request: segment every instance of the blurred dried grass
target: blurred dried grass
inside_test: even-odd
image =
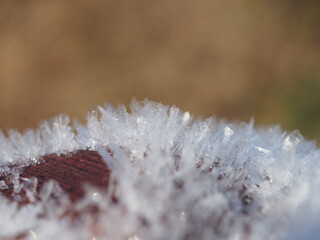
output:
[[[109,0],[75,1],[55,0],[39,1],[5,0],[0,2],[0,129],[35,127],[39,119],[45,119],[62,112],[83,121],[88,109],[105,101],[115,104],[121,103],[128,104],[133,96],[139,99],[147,98],[169,104],[174,104],[197,115],[207,116],[214,115],[231,119],[246,120],[254,116],[259,124],[271,124],[280,123],[287,129],[300,128],[308,137],[320,139],[320,5],[318,0],[299,1],[251,0],[203,0],[125,1]]]

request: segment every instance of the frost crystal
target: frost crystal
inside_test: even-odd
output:
[[[184,113],[175,107],[170,107],[146,100],[142,102],[132,101],[130,113],[122,105],[116,109],[109,105],[89,114],[86,127],[79,124],[70,127],[68,117],[60,116],[48,122],[43,122],[37,130],[28,130],[22,134],[10,130],[6,136],[0,132],[0,189],[9,188],[1,176],[8,173],[8,166],[13,164],[24,166],[36,163],[41,156],[52,153],[68,153],[81,149],[89,149],[98,151],[112,172],[108,194],[88,188],[86,197],[74,207],[80,211],[93,204],[98,205],[99,211],[95,219],[85,214],[79,217],[79,222],[74,225],[68,217],[61,221],[59,217],[70,204],[63,196],[57,182],[49,181],[41,191],[40,200],[35,197],[38,180],[21,178],[19,169],[10,170],[11,179],[14,184],[14,193],[24,191],[31,204],[20,208],[0,195],[0,240],[26,231],[26,239],[173,239],[226,239],[230,240],[249,239],[299,239],[316,239],[320,237],[320,232],[317,227],[320,223],[320,151],[314,143],[305,141],[298,132],[284,133],[278,126],[255,130],[253,123],[229,124],[210,118],[206,120],[193,120],[188,111]],[[59,191],[59,204],[49,197]],[[92,226],[93,222],[99,229],[98,233],[87,226]],[[117,197],[117,204],[111,198]],[[39,218],[45,213],[47,218]]]

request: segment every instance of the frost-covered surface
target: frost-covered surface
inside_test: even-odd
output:
[[[42,122],[37,130],[27,130],[22,134],[13,130],[9,130],[6,138],[2,132],[0,132],[0,164],[6,165],[6,164],[19,162],[23,163],[32,161],[36,161],[38,157],[42,156],[49,153],[58,153],[76,150],[77,145],[73,128],[69,124],[69,118],[63,114],[49,121]]]
[[[116,109],[109,105],[89,114],[87,126],[76,125],[70,126],[67,116],[60,116],[48,122],[43,122],[38,130],[29,130],[22,134],[10,130],[7,138],[0,133],[0,171],[5,171],[7,165],[12,163],[31,164],[45,154],[71,152],[78,149],[93,149],[99,152],[112,171],[111,183],[107,194],[88,189],[86,197],[74,207],[83,212],[91,204],[96,204],[100,210],[98,216],[83,213],[75,224],[67,217],[62,220],[58,219],[59,214],[71,205],[62,195],[60,204],[52,200],[48,196],[55,193],[54,183],[48,183],[43,190],[43,197],[32,204],[19,209],[0,196],[0,238],[27,231],[27,239],[128,239],[132,240],[153,239],[226,239],[230,240],[251,239],[316,239],[320,238],[320,181],[320,150],[311,142],[306,142],[297,132],[285,133],[278,127],[259,129],[254,128],[253,123],[231,124],[222,122],[212,118],[205,120],[193,120],[189,113],[181,112],[178,108],[165,106],[151,101],[137,102],[133,101],[129,114],[123,106]],[[38,218],[44,212],[47,218]],[[118,200],[115,204],[113,200],[115,196]],[[0,181],[0,187],[6,187]]]

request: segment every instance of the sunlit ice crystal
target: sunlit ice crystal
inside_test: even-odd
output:
[[[308,142],[296,131],[292,133],[285,132],[278,126],[255,128],[252,121],[248,123],[227,123],[214,118],[198,119],[176,107],[167,106],[147,100],[140,102],[134,100],[131,104],[129,111],[123,106],[116,108],[108,104],[88,114],[86,126],[75,122],[72,126],[68,117],[64,115],[42,122],[37,130],[27,130],[23,134],[13,131],[0,135],[0,189],[6,190],[8,186],[5,177],[9,174],[14,187],[14,195],[24,191],[27,199],[33,204],[20,208],[0,195],[1,223],[0,238],[9,237],[24,231],[27,239],[184,239],[299,239],[316,239],[320,237],[320,233],[315,226],[320,225],[320,151],[313,142]],[[61,219],[65,210],[71,205],[67,200],[56,202],[50,200],[53,195],[57,199],[65,197],[56,181],[48,181],[36,196],[38,179],[25,179],[20,176],[23,169],[9,169],[9,165],[24,166],[36,163],[44,155],[53,153],[68,154],[81,149],[90,149],[98,152],[111,170],[108,192],[104,193],[88,187],[84,198],[74,206],[78,212],[84,212],[78,217],[76,225],[67,217]],[[99,211],[94,218],[84,210],[93,204]],[[27,217],[31,218],[27,225],[23,222]]]

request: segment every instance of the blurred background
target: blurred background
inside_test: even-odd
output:
[[[112,0],[69,1],[61,0],[1,0],[0,5],[0,130],[14,128],[22,131],[28,127],[36,127],[39,120],[49,118],[60,113],[65,113],[84,122],[88,110],[107,101],[115,105],[123,103],[128,106],[133,96],[140,100],[145,98],[180,107],[198,116],[207,117],[212,115],[229,120],[247,121],[254,116],[257,125],[279,124],[287,131],[298,129],[309,139],[320,139],[320,1],[316,0],[196,0],[163,0],[159,1],[141,0],[126,1]]]

